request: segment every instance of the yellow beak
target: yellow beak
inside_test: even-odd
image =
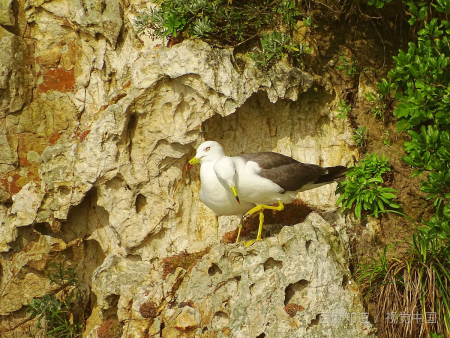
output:
[[[200,159],[199,159],[195,157],[191,159],[186,166],[186,171],[187,171],[191,168],[196,164],[200,162]]]
[[[236,199],[239,204],[240,204],[240,202],[237,192],[236,188],[233,184],[231,187],[231,191],[232,190],[234,196],[235,196]]]

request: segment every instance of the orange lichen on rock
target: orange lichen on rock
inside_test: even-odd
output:
[[[81,143],[85,138],[91,131],[92,130],[86,130],[81,133],[78,133],[76,132],[75,136],[77,140]]]
[[[43,82],[38,86],[37,90],[38,94],[41,93],[46,93],[50,91],[69,92],[73,91],[75,87],[75,78],[74,69],[69,70],[65,70],[60,68],[55,68],[51,69],[44,69],[43,74]]]
[[[61,132],[56,132],[52,134],[49,139],[49,143],[52,145],[55,145],[57,141],[58,141],[62,134]]]
[[[285,308],[286,313],[291,317],[293,317],[297,314],[296,313],[304,310],[304,307],[298,304],[292,304],[290,303],[286,305]]]
[[[21,184],[17,182],[21,177],[17,171],[13,172],[10,172],[4,176],[0,176],[0,185],[8,192],[12,194],[16,194],[17,193],[21,190],[22,186],[19,185]]]

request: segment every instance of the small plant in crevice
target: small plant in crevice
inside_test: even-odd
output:
[[[75,318],[72,311],[79,301],[81,294],[77,277],[75,273],[76,266],[66,267],[64,263],[60,263],[58,267],[53,261],[49,266],[54,270],[46,272],[51,284],[58,286],[55,292],[46,295],[40,298],[34,299],[28,303],[26,311],[30,313],[30,318],[37,318],[37,327],[43,329],[46,337],[59,338],[78,337],[82,331],[82,325],[79,319]]]
[[[302,57],[307,54],[311,53],[312,49],[308,44],[299,43],[295,44],[290,37],[279,32],[276,31],[269,34],[263,34],[263,36],[260,40],[261,48],[257,48],[254,52],[249,52],[249,57],[255,61],[256,65],[263,68],[267,67],[276,61],[289,58],[290,57],[298,61],[302,65]]]
[[[390,80],[382,79],[382,81],[377,84],[377,93],[371,92],[365,94],[366,99],[367,99],[371,106],[371,111],[373,114],[374,118],[380,118],[384,122],[385,115],[390,107],[392,103],[391,93],[394,91],[394,87]]]
[[[384,186],[384,182],[383,175],[390,171],[390,165],[387,158],[383,155],[381,159],[376,152],[365,156],[360,163],[351,168],[346,174],[347,180],[339,183],[336,190],[336,194],[341,194],[336,203],[337,206],[341,205],[340,211],[355,207],[354,213],[357,218],[361,218],[363,210],[373,213],[375,217],[384,212],[399,208],[399,205],[393,201],[396,197],[397,190],[390,188]]]
[[[347,105],[344,99],[340,99],[342,100],[338,103],[338,107],[337,111],[339,112],[337,116],[338,118],[342,119],[346,119],[348,116],[348,114],[351,110],[351,105],[349,104]]]
[[[339,71],[345,71],[346,76],[354,77],[358,75],[359,75],[359,71],[354,56],[353,58],[352,56],[350,60],[347,60],[344,56],[340,56],[340,65],[336,66]]]
[[[365,127],[359,127],[355,129],[354,130],[353,140],[355,141],[355,145],[358,146],[363,146],[366,144],[367,134],[367,128]]]
[[[383,142],[387,147],[388,145],[388,147],[392,145],[392,140],[391,142],[390,134],[388,130],[386,130],[384,134],[385,134],[385,136],[383,140]]]

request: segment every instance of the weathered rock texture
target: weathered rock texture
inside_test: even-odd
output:
[[[249,248],[238,245],[213,245],[210,251],[191,269],[187,271],[180,268],[166,278],[166,285],[154,285],[150,279],[142,281],[142,286],[128,293],[125,298],[134,298],[133,293],[141,295],[140,300],[133,303],[129,325],[124,328],[130,336],[154,335],[161,331],[163,337],[256,337],[264,335],[268,337],[364,337],[369,335],[371,325],[362,323],[358,315],[365,313],[358,294],[348,283],[348,271],[346,267],[346,252],[338,233],[333,227],[316,213],[311,213],[303,223],[283,228],[279,234]],[[320,322],[320,314],[325,312],[354,314],[352,323],[345,318],[340,324],[334,323],[325,324]],[[150,319],[141,319],[151,312],[144,306],[150,303],[156,309]],[[126,284],[120,278],[110,288],[123,288]],[[97,270],[102,274],[110,274],[111,266],[107,270]],[[121,264],[116,261],[112,270],[116,269]]]
[[[265,331],[270,337],[275,331],[333,335],[344,328],[320,328],[313,325],[320,311],[342,307],[343,311],[361,307],[355,295],[341,286],[346,263],[329,255],[325,263],[320,260],[326,236],[319,237],[309,251],[305,249],[305,236],[316,236],[311,223],[284,229],[278,239],[272,238],[250,249],[215,245],[184,281],[185,270],[180,270],[163,280],[165,259],[184,253],[201,252],[215,243],[212,214],[198,199],[200,185],[197,168],[187,175],[183,169],[194,150],[205,138],[220,141],[229,154],[267,150],[278,151],[303,161],[325,165],[349,165],[356,154],[349,125],[335,117],[336,101],[331,83],[281,62],[268,72],[258,71],[243,57],[237,63],[232,50],[214,48],[201,41],[185,41],[170,48],[136,35],[132,23],[135,13],[145,7],[140,1],[67,1],[21,1],[1,1],[0,34],[0,329],[12,335],[22,331],[26,318],[25,310],[27,302],[52,290],[45,275],[51,262],[67,261],[76,264],[81,281],[93,291],[86,334],[107,318],[114,317],[125,322],[128,332],[142,332],[134,320],[143,321],[135,307],[152,298],[167,305],[157,309],[158,316],[148,331],[159,335],[158,321],[168,323],[163,333],[181,329],[199,335],[198,326],[204,336],[215,336],[212,332],[239,337]],[[334,184],[299,195],[302,201],[336,221]],[[309,284],[297,297],[305,311],[300,311],[290,320],[283,311],[285,289],[301,280]],[[220,235],[235,229],[238,220],[224,217],[221,221]],[[222,308],[212,292],[223,284],[225,288],[221,294],[230,304]],[[243,305],[234,292],[253,297]],[[282,248],[291,238],[303,247]],[[212,261],[222,273],[207,273]],[[361,327],[348,327],[349,337],[361,331]],[[275,261],[274,268],[263,271],[263,265]],[[307,259],[318,263],[302,267]],[[345,226],[341,224],[340,230],[345,238]],[[197,296],[191,293],[203,285]],[[182,306],[181,299],[190,304]]]

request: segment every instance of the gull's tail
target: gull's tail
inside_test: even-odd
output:
[[[344,166],[335,166],[333,167],[328,167],[324,168],[328,171],[328,173],[319,177],[315,184],[321,184],[331,183],[337,179],[343,177],[349,169],[350,168],[348,168]]]

